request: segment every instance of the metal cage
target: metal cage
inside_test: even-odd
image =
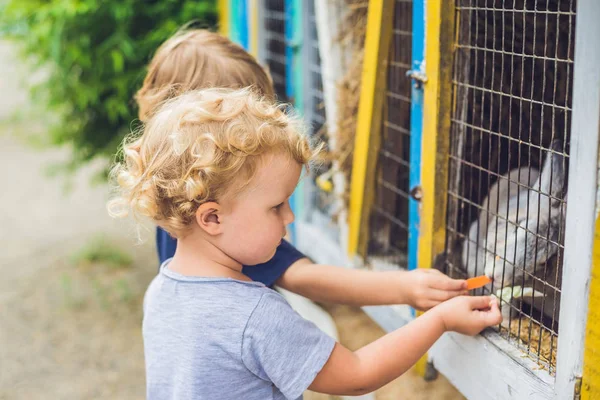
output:
[[[407,265],[409,223],[409,204],[410,143],[411,91],[411,80],[407,75],[412,63],[412,0],[395,0],[393,35],[388,57],[387,84],[383,109],[383,120],[381,128],[381,145],[377,159],[375,191],[375,201],[372,207],[370,221],[368,252],[369,257],[382,257],[388,262],[398,265]]]
[[[569,153],[574,54],[575,0],[499,1],[456,0],[456,28],[453,76],[453,109],[451,118],[446,249],[446,268],[452,275],[473,276],[485,274],[494,276],[493,291],[506,289],[510,295],[502,298],[502,306],[507,322],[499,329],[502,336],[517,346],[553,375],[556,371],[556,351],[564,242],[567,176]],[[520,296],[513,286],[529,287],[527,295]]]
[[[284,0],[263,0],[262,10],[264,13],[264,25],[262,32],[263,37],[261,38],[264,42],[263,56],[270,73],[273,80],[276,95],[280,101],[287,101],[286,88],[286,74],[287,62],[286,57],[285,4]]]
[[[310,127],[312,134],[327,143],[327,125],[323,80],[319,41],[319,34],[316,20],[314,0],[303,3],[304,33],[303,49],[304,63],[304,111],[305,119]],[[318,175],[325,172],[331,168],[330,162],[313,168],[311,172],[311,186],[309,204],[313,206],[324,215],[328,215],[333,205],[333,199],[331,194],[319,189],[314,181]]]
[[[326,122],[326,116],[324,104],[324,96],[320,54],[319,45],[319,36],[316,22],[315,7],[314,1],[308,1],[304,3],[303,11],[304,23],[304,43],[305,73],[305,116],[311,127],[312,133],[318,133]]]

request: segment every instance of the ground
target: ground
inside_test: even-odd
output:
[[[51,163],[68,158],[68,150],[34,150],[22,137],[44,132],[44,123],[27,112],[29,104],[18,79],[21,66],[16,62],[13,50],[5,43],[0,42],[0,181],[4,185],[0,202],[0,240],[3,250],[0,254],[0,321],[0,399],[143,399],[145,394],[143,353],[141,333],[141,307],[144,291],[157,269],[151,229],[141,230],[141,242],[131,221],[114,221],[107,216],[105,205],[109,192],[106,185],[91,186],[89,182],[94,170],[93,166],[77,173],[67,192],[64,178],[50,178],[46,172]],[[427,383],[411,372],[375,393],[377,399],[453,400],[463,398],[442,376],[432,383]],[[353,350],[380,337],[384,332],[359,309],[342,306],[327,306],[337,325],[342,343]],[[310,393],[305,398],[310,400],[324,400],[331,397]],[[20,117],[14,118],[14,111],[20,111]]]

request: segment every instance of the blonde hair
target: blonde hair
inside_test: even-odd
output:
[[[241,190],[253,177],[263,156],[275,152],[281,152],[302,165],[306,165],[318,155],[320,148],[313,149],[298,120],[284,112],[283,105],[277,105],[247,89],[215,88],[188,92],[164,104],[148,122],[141,136],[133,135],[126,139],[123,146],[124,162],[115,166],[111,175],[117,183],[118,196],[109,202],[109,212],[112,216],[123,217],[131,213],[149,217],[174,237],[184,236],[192,223],[199,205],[209,201],[217,201],[237,190]]]
[[[162,44],[156,52],[148,67],[148,72],[144,80],[142,88],[134,95],[139,107],[139,117],[140,121],[146,121],[161,103],[186,91],[214,87],[224,87],[236,89],[252,86],[257,92],[266,97],[274,99],[273,83],[269,75],[248,52],[222,35],[205,30],[196,29],[181,31]]]

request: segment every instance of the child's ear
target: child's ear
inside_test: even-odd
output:
[[[222,233],[222,226],[221,222],[222,212],[222,206],[215,202],[209,202],[203,204],[199,206],[196,212],[196,222],[200,228],[210,235],[217,235]]]

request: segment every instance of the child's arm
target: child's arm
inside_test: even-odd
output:
[[[407,325],[356,351],[352,352],[337,343],[328,361],[315,378],[309,389],[318,392],[339,395],[360,395],[374,391],[403,374],[417,362],[445,331],[455,331],[470,335],[475,335],[486,327],[499,324],[502,319],[497,302],[489,297],[458,297],[431,310]]]
[[[451,279],[437,270],[393,271],[378,272],[352,269],[327,265],[314,264],[309,260],[304,258],[294,263],[282,276],[277,282],[279,286],[315,301],[361,306],[372,305],[407,304],[422,310],[427,310],[444,301],[465,293],[466,289],[466,281]]]

